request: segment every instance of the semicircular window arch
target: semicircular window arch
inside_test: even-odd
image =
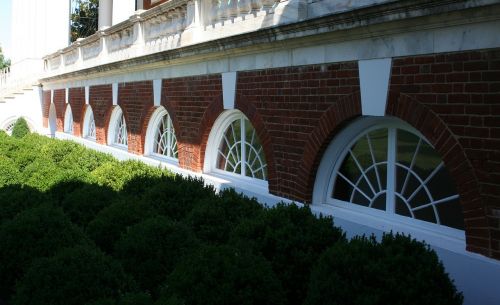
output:
[[[73,118],[71,106],[68,104],[66,108],[64,120],[64,132],[66,133],[73,134]]]
[[[96,128],[94,116],[92,108],[90,105],[88,105],[85,114],[84,118],[84,122],[83,137],[94,141],[96,140]]]
[[[440,156],[429,142],[417,130],[399,120],[381,119],[376,123],[356,130],[352,132],[345,132],[339,137],[345,139],[332,142],[337,145],[334,163],[326,191],[325,198],[326,203],[377,215],[379,211],[397,217],[414,220],[421,224],[433,226],[438,229],[444,227],[463,230],[464,226],[463,216],[458,194],[453,181]]]
[[[171,117],[164,107],[160,106],[152,114],[147,130],[146,137],[145,154],[151,156],[165,160],[177,162],[178,160],[178,147],[176,133]]]
[[[214,133],[209,141],[208,146],[211,150],[210,159],[211,165],[210,170],[216,172],[263,181],[267,181],[268,177],[267,170],[267,163],[264,150],[257,133],[254,127],[245,115],[241,112],[237,110],[232,110],[224,112],[218,119],[214,125],[215,127]]]
[[[120,106],[115,106],[115,107],[111,115],[110,122],[108,130],[108,144],[111,145],[117,146],[121,148],[127,148],[128,144],[128,136],[126,120],[122,110]]]

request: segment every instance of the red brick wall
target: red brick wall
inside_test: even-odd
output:
[[[42,93],[43,99],[42,104],[43,126],[44,128],[48,128],[49,127],[49,123],[48,117],[49,119],[49,113],[51,101],[51,91],[43,91],[43,95]]]
[[[237,93],[241,99],[238,103],[238,108],[242,108],[239,102],[251,103],[262,118],[263,122],[263,129],[269,133],[270,148],[266,155],[273,154],[274,164],[268,161],[269,179],[269,188],[271,193],[304,202],[310,202],[312,190],[311,178],[315,175],[315,169],[319,163],[319,151],[327,146],[326,140],[333,130],[327,130],[322,126],[322,132],[316,131],[324,114],[329,113],[328,123],[334,127],[339,123],[339,119],[347,119],[360,115],[359,90],[358,66],[356,62],[348,62],[334,64],[294,67],[245,72],[238,73]],[[316,141],[319,145],[313,147],[307,144],[311,141]],[[306,146],[309,149],[307,159],[304,159]],[[346,98],[353,103],[343,102]]]
[[[495,50],[467,52],[398,58],[393,61],[392,73],[387,113],[404,119],[424,134],[441,155],[457,186],[462,204],[466,226],[467,248],[472,251],[495,257],[500,259],[500,227],[499,223],[500,213],[500,50]]]
[[[73,134],[77,136],[82,136],[85,104],[85,90],[82,86],[82,88],[70,88],[68,93],[69,103],[71,107],[73,118]]]
[[[412,125],[430,141],[441,155],[457,186],[464,212],[468,250],[499,259],[500,255],[500,50],[394,58],[387,109],[387,115],[398,117]],[[342,63],[271,69],[239,72],[235,107],[243,112],[254,126],[263,144],[268,164],[269,190],[273,194],[304,202],[310,202],[317,168],[326,148],[338,131],[361,113],[357,62]],[[180,167],[202,172],[208,137],[214,122],[223,111],[221,74],[163,79],[161,103],[168,111],[172,119],[178,142]],[[152,81],[120,84],[118,100],[124,112],[129,130],[129,151],[139,154],[143,152],[146,128],[154,108]],[[90,99],[96,122],[98,142],[105,144],[112,103],[111,85],[90,87]],[[83,114],[77,119],[77,104],[83,109],[84,91],[80,88],[70,90],[70,102],[75,105],[73,112],[75,120],[81,122]],[[46,126],[51,92],[44,92],[44,126]]]
[[[57,131],[62,132],[64,131],[64,117],[66,108],[65,93],[65,89],[61,89],[57,90],[54,90],[54,94],[53,101],[55,106],[56,112],[56,121]]]
[[[107,130],[112,110],[112,85],[100,85],[98,86],[91,86],[89,94],[89,103],[92,108],[94,116],[96,127],[96,142],[102,144],[107,145]]]
[[[207,127],[203,122],[206,121],[202,118],[206,115],[207,109],[216,108],[222,111],[222,86],[220,73],[214,75],[210,75],[163,80],[162,85],[162,96],[161,103],[167,110],[171,116],[176,133],[178,145],[178,154],[180,166],[197,172],[201,172],[203,168],[203,162],[204,154],[202,154],[201,146],[202,136]],[[214,115],[218,116],[221,111],[217,111]]]
[[[122,109],[127,124],[128,142],[128,151],[137,154],[143,154],[144,141],[147,124],[152,113],[151,109],[153,108],[153,86],[152,81],[142,81],[144,82],[125,83],[119,84],[118,93],[118,104]],[[146,121],[146,127],[143,127]]]

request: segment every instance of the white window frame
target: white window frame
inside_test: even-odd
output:
[[[168,115],[173,133],[177,142],[176,132],[172,124],[173,124],[170,116],[167,110],[163,106],[159,106],[153,113],[149,121],[146,134],[145,143],[144,154],[149,157],[160,160],[161,161],[165,161],[177,165],[179,164],[178,158],[166,155],[156,153],[154,150],[156,138],[156,134],[160,123],[165,115]],[[168,146],[172,145],[170,141],[167,145]],[[177,144],[177,151],[178,149],[178,142]],[[172,139],[169,140],[172,141]]]
[[[107,139],[108,145],[116,147],[122,149],[127,150],[128,148],[128,130],[126,130],[127,144],[118,143],[116,142],[117,130],[119,124],[120,124],[122,118],[122,116],[126,127],[126,121],[122,110],[120,106],[115,106],[113,110],[109,121],[108,130],[108,134]]]
[[[335,181],[336,173],[342,164],[349,148],[363,135],[370,131],[382,128],[396,128],[408,131],[420,137],[425,140],[423,135],[403,121],[396,118],[384,117],[364,117],[356,120],[339,133],[331,142],[327,148],[320,163],[316,177],[313,193],[313,205],[328,210],[334,215],[340,216],[347,220],[361,225],[375,228],[385,231],[395,231],[404,233],[408,233],[417,238],[425,239],[429,239],[429,236],[435,236],[445,237],[456,242],[465,245],[465,231],[413,218],[407,217],[393,213],[346,202],[332,198],[333,185]],[[389,178],[389,168],[387,174]]]
[[[67,104],[64,120],[64,132],[69,134],[73,134],[73,118],[71,106],[70,104]]]
[[[30,132],[32,132],[35,130],[33,126],[34,126],[33,122],[27,118],[23,116],[15,117],[16,116],[11,116],[10,118],[4,121],[3,126],[1,129],[5,131],[8,135],[11,135],[12,134],[12,130],[15,124],[20,117],[24,118],[27,123]],[[10,131],[9,129],[10,127]]]
[[[204,172],[220,178],[228,180],[236,184],[242,185],[246,188],[253,189],[258,192],[268,192],[268,182],[269,181],[250,177],[222,170],[217,168],[218,152],[219,146],[223,136],[224,136],[226,129],[233,121],[240,119],[249,119],[240,111],[235,109],[233,110],[226,110],[218,117],[213,126],[207,142],[204,166]]]
[[[2,129],[6,132],[9,136],[12,135],[12,131],[15,124],[17,120],[17,118],[12,120],[11,120],[6,123]]]
[[[88,140],[94,141],[95,143],[96,139],[96,134],[92,135],[89,135],[89,131],[90,125],[92,122],[90,121],[93,121],[94,129],[94,133],[96,133],[95,119],[92,108],[90,105],[88,105],[85,114],[84,118],[83,131],[83,137]]]

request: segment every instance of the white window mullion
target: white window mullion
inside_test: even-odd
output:
[[[396,200],[395,196],[396,180],[396,151],[397,153],[396,144],[396,128],[388,128],[388,139],[387,162],[387,182],[386,205],[386,211],[391,214],[395,213],[395,208]]]
[[[240,119],[241,144],[241,174],[244,176],[246,176],[246,148],[245,150],[246,136],[245,119],[243,118]]]
[[[169,117],[167,115],[167,129],[166,127],[167,133],[167,148],[166,146],[167,151],[167,155],[168,157],[172,157],[171,145],[172,141],[171,136],[172,138],[171,127],[171,121]]]

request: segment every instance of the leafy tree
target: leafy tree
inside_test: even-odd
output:
[[[10,60],[5,58],[1,47],[0,48],[0,69],[3,69],[9,67],[11,63]]]
[[[21,138],[30,133],[30,130],[28,125],[25,119],[21,117],[16,121],[16,122],[13,127],[12,132],[12,136],[17,138]]]
[[[93,34],[97,31],[98,23],[98,0],[73,0],[71,5],[75,8],[72,9],[71,18],[71,42],[75,41],[79,38],[83,38],[89,36]]]

